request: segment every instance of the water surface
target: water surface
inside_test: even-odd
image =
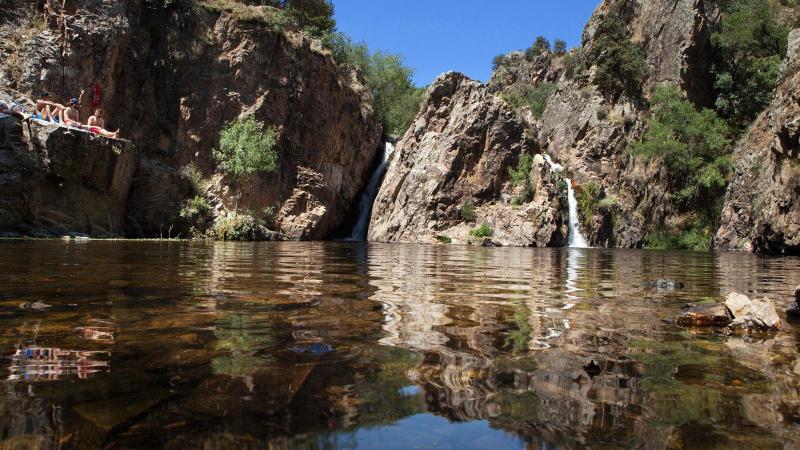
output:
[[[800,259],[731,254],[584,249],[501,249],[350,243],[236,243],[0,241],[0,448],[490,448],[793,448],[800,439],[800,326],[787,322],[778,334],[740,337],[680,328],[667,322],[687,303],[718,299],[732,290],[771,298],[782,314],[800,277]],[[679,291],[658,291],[646,283],[661,276],[682,280],[687,286]]]

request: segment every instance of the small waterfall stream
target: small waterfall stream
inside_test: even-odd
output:
[[[573,248],[590,248],[588,242],[582,234],[580,230],[580,221],[578,213],[578,208],[571,179],[565,178],[568,191],[568,218],[569,226],[568,247]],[[545,160],[553,171],[558,172],[563,172],[563,166],[554,162],[548,154],[542,154]]]
[[[385,142],[381,161],[376,167],[372,175],[360,196],[358,202],[358,218],[350,234],[344,240],[357,241],[362,241],[366,240],[371,213],[373,204],[379,190],[381,182],[386,171],[389,159],[394,149],[394,145],[389,142]]]

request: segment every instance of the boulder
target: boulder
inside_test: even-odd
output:
[[[655,288],[659,290],[672,290],[681,289],[684,287],[684,283],[680,281],[671,279],[658,279],[649,283],[649,286]]]
[[[683,312],[676,318],[676,322],[680,325],[687,326],[712,326],[723,327],[728,325],[732,322],[733,318],[728,309],[722,302],[713,304],[696,306],[689,308]]]
[[[734,318],[730,325],[735,328],[741,328],[778,329],[781,325],[781,321],[774,307],[768,299],[758,300],[751,299],[743,294],[734,293],[730,293],[726,299],[725,304]]]

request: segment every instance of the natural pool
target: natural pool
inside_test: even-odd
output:
[[[731,254],[586,249],[499,249],[351,243],[237,243],[4,241],[0,243],[0,448],[492,448],[793,448],[800,439],[800,324],[786,322],[784,311],[800,278],[800,259]],[[667,323],[688,302],[721,297],[732,290],[773,299],[785,324],[778,334],[741,337],[689,330]],[[687,287],[676,291],[658,291],[646,283],[661,277],[680,279]]]

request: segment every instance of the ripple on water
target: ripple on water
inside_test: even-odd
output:
[[[731,337],[713,332],[683,329],[664,322],[689,302],[720,298],[732,290],[771,298],[782,311],[800,279],[800,260],[736,254],[587,249],[507,249],[350,243],[285,243],[93,242],[0,241],[0,350],[4,356],[5,379],[0,390],[1,446],[132,447],[332,447],[551,448],[647,446],[655,442],[674,447],[783,448],[800,441],[800,388],[796,325],[786,324],[779,334],[754,337]],[[648,282],[662,277],[683,281],[685,288],[668,292],[650,287]],[[48,309],[18,307],[42,301]]]

